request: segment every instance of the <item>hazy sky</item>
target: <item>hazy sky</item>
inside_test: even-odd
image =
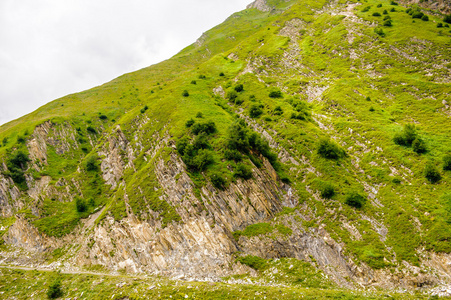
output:
[[[109,81],[125,73],[139,69],[169,58],[196,40],[204,32],[223,21],[234,12],[244,9],[253,0],[81,0],[0,0],[0,125],[32,111],[50,101],[68,94],[81,91]]]

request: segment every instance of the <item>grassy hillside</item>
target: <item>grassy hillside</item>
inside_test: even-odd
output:
[[[48,121],[74,134],[65,136],[70,146],[68,151],[59,154],[56,146],[49,146],[47,162],[38,170],[17,163],[17,171],[38,180],[50,175],[53,185],[62,180],[80,183],[81,187],[71,186],[73,199],[58,202],[47,194],[35,201],[26,195],[27,184],[15,182],[23,192],[23,205],[17,212],[48,236],[62,237],[72,232],[83,219],[105,207],[97,222],[110,213],[118,222],[127,216],[128,209],[144,221],[147,217],[146,207],[158,213],[163,227],[181,220],[178,208],[164,199],[154,172],[157,156],[169,160],[171,155],[180,155],[187,166],[199,197],[201,188],[210,182],[220,191],[240,178],[249,179],[249,168],[262,166],[267,158],[282,181],[294,188],[299,199],[297,206],[264,223],[235,232],[235,236],[264,237],[276,232],[291,236],[293,228],[302,227],[312,231],[323,227],[357,264],[364,263],[372,268],[398,271],[404,268],[403,262],[423,268],[420,262],[428,251],[451,253],[451,157],[451,84],[451,30],[440,14],[423,11],[421,18],[417,7],[406,8],[393,1],[377,0],[328,2],[304,0],[300,1],[267,1],[274,10],[267,12],[250,9],[234,14],[222,24],[209,31],[195,43],[167,61],[120,77],[99,87],[53,101],[30,114],[0,127],[0,158],[12,168],[14,154],[28,152],[27,144],[36,126]],[[110,189],[101,175],[102,152],[113,143],[110,137],[118,125],[129,142],[137,151],[132,158],[124,152],[121,156],[131,160],[134,167],[126,169],[121,179],[124,184]],[[148,153],[153,145],[162,141],[167,135],[172,143],[164,144],[155,155]],[[256,131],[271,135],[270,148]],[[3,227],[11,225],[11,217],[0,220]],[[86,207],[81,211],[76,207],[82,199]],[[296,224],[284,222],[291,216],[297,220]],[[300,219],[300,214],[307,215],[310,220]],[[278,155],[284,148],[288,155]],[[214,129],[207,127],[213,121]]]

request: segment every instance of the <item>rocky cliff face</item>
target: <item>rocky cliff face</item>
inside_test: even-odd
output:
[[[419,5],[421,7],[430,9],[435,11],[439,11],[444,14],[450,14],[451,12],[451,1],[447,0],[424,1],[417,0],[401,0],[400,2],[404,4],[410,5],[413,4]]]

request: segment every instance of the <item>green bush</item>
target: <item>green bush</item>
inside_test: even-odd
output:
[[[107,116],[103,114],[99,115],[99,118],[102,120],[106,120],[107,118]]]
[[[213,121],[209,121],[205,123],[195,123],[191,128],[192,131],[194,135],[197,135],[203,132],[207,134],[212,134],[216,132],[217,131],[216,126],[216,125]]]
[[[382,7],[382,4],[378,4],[377,7],[378,8]]]
[[[197,81],[196,80],[192,80],[191,83],[191,84],[196,85],[197,83]]]
[[[266,260],[261,258],[257,256],[249,255],[248,255],[244,257],[239,257],[235,260],[254,269],[260,271],[264,270],[266,268],[267,264]]]
[[[186,148],[189,143],[189,141],[187,137],[181,137],[176,143],[176,148],[180,155],[183,156]]]
[[[183,98],[184,97],[188,97],[189,96],[189,92],[186,90],[185,89],[182,93]]]
[[[437,28],[442,28],[443,26],[443,25],[440,21],[437,25]]]
[[[321,185],[320,189],[320,193],[321,197],[327,199],[331,199],[335,194],[335,190],[334,186],[330,183],[329,182],[325,182]]]
[[[385,37],[385,34],[383,30],[381,29],[383,28],[374,28],[374,32],[378,35],[382,37]]]
[[[451,14],[447,15],[446,15],[443,20],[445,23],[451,24]]]
[[[249,145],[248,130],[246,124],[243,120],[238,120],[240,121],[235,122],[229,127],[227,140],[226,143],[227,148],[231,150],[237,150],[243,153],[249,153]]]
[[[396,12],[396,9],[395,8],[391,8],[390,11],[391,12]]]
[[[431,183],[436,183],[441,180],[441,176],[438,170],[435,165],[431,162],[428,162],[425,167],[424,170],[424,175],[427,180]]]
[[[85,212],[87,209],[87,204],[85,200],[79,197],[76,197],[76,208],[78,212]]]
[[[411,146],[414,140],[417,139],[417,134],[415,126],[412,124],[406,124],[404,127],[402,132],[395,135],[393,140],[396,144],[404,146]]]
[[[220,76],[222,77],[226,75],[222,72],[220,72],[219,75]]]
[[[391,1],[390,5],[394,5],[396,6],[399,4],[397,2],[393,1]]]
[[[148,110],[148,106],[146,105],[141,109],[141,113],[143,113]]]
[[[382,15],[378,12],[375,12],[371,15],[373,16],[377,16],[377,17]]]
[[[351,192],[347,197],[345,203],[350,206],[358,209],[362,207],[366,201],[366,198],[358,193],[356,192]]]
[[[227,181],[223,174],[217,172],[210,175],[210,179],[213,186],[218,189],[223,190],[226,188],[227,182]]]
[[[182,159],[189,168],[195,171],[201,171],[205,170],[206,167],[214,162],[213,156],[210,150],[206,149],[201,149],[197,151],[190,149],[192,145],[188,145],[185,149],[185,150],[189,149],[191,151],[185,151],[185,153]]]
[[[198,112],[196,115],[196,118],[203,118],[203,116],[202,112]]]
[[[239,84],[235,86],[234,89],[236,92],[240,92],[244,91],[244,87],[243,84]]]
[[[383,12],[384,15],[387,15],[388,13],[387,9],[386,11],[385,9]]]
[[[8,171],[3,174],[9,176],[14,182],[22,190],[26,190],[27,188],[25,175],[24,171],[26,168],[29,161],[28,155],[20,150],[14,152],[6,162],[7,167]]]
[[[257,105],[255,104],[250,107],[249,113],[250,117],[255,118],[259,117],[263,112],[262,107],[264,106],[262,105]]]
[[[282,115],[283,113],[283,111],[281,107],[280,106],[276,106],[276,107],[273,112],[274,115]]]
[[[207,134],[204,132],[202,132],[194,138],[193,143],[193,147],[197,150],[202,149],[206,149],[210,148],[210,144],[209,143]]]
[[[189,128],[189,126],[190,128],[193,124],[194,126],[195,120],[191,118],[192,119],[188,120],[185,124],[185,127]]]
[[[417,138],[412,142],[412,147],[413,151],[419,154],[425,153],[427,150],[425,142],[421,139]]]
[[[343,150],[334,142],[328,139],[322,138],[319,142],[317,152],[318,154],[327,159],[338,159],[344,156],[345,154],[344,150]]]
[[[451,156],[450,154],[443,156],[443,170],[450,171],[451,171]]]
[[[423,15],[421,18],[421,20],[425,21],[429,21],[429,17],[427,15]]]
[[[390,27],[392,26],[392,22],[389,18],[388,20],[384,21],[383,26]]]
[[[89,171],[98,171],[99,168],[97,160],[98,158],[96,154],[89,156],[86,161],[86,170]]]
[[[198,78],[201,79],[206,79],[206,76],[204,75],[199,75]]]
[[[283,95],[281,91],[279,90],[274,90],[276,91],[272,91],[269,93],[269,97],[272,98],[283,98]]]
[[[416,11],[412,13],[412,18],[422,19],[424,15],[423,13],[419,11]]]
[[[235,177],[244,179],[245,180],[252,178],[252,169],[248,166],[242,163],[238,163],[236,168],[234,174]]]
[[[361,10],[363,11],[361,12],[366,12],[370,10],[371,8],[371,6],[367,6]]]
[[[63,292],[61,287],[61,283],[60,279],[56,279],[53,283],[50,284],[48,289],[47,292],[47,297],[50,299],[54,299],[62,297],[64,293]]]
[[[228,160],[233,160],[237,162],[241,161],[242,159],[242,155],[238,150],[234,149],[226,149],[224,152],[224,157]]]
[[[97,133],[96,129],[90,126],[88,126],[87,129],[88,132],[95,134]]]
[[[232,90],[228,92],[226,96],[226,98],[230,100],[230,102],[235,102],[235,100],[238,96],[237,92],[234,90]]]

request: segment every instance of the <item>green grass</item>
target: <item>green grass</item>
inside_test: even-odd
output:
[[[272,286],[241,284],[215,283],[172,281],[156,277],[124,276],[93,275],[87,274],[66,274],[54,272],[31,271],[0,268],[0,291],[4,299],[28,299],[32,298],[45,299],[49,285],[56,280],[60,280],[64,298],[117,299],[168,299],[256,299],[264,298],[269,299],[300,299],[379,299],[383,298],[398,299],[430,299],[428,295],[420,294],[401,294],[383,291],[366,292],[357,290],[353,291],[339,289],[325,285],[326,288],[311,287],[323,285],[324,278],[309,267],[302,263],[291,260],[281,260],[270,265],[279,269],[281,274],[287,274],[287,281],[292,281],[295,285],[287,285]]]

